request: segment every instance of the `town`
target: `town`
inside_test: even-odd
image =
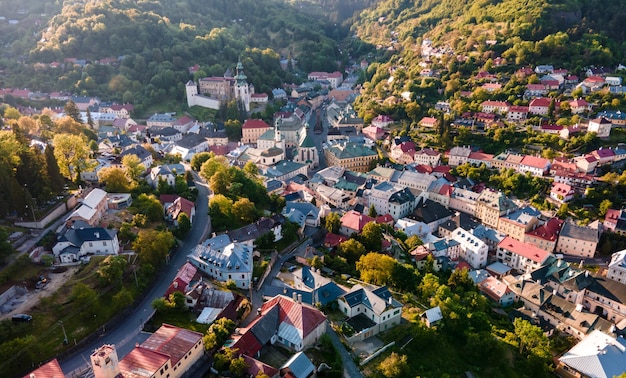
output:
[[[409,90],[396,86],[395,80],[417,67],[390,64],[388,79],[363,83],[375,64],[372,55],[351,60],[344,72],[308,72],[300,84],[286,84],[258,94],[241,58],[219,76],[196,77],[202,64],[187,67],[188,81],[181,82],[186,110],[138,114],[131,101],[101,101],[98,97],[15,88],[0,88],[1,135],[0,155],[8,177],[18,175],[2,209],[11,264],[3,269],[0,318],[17,328],[5,335],[24,335],[34,326],[42,333],[12,344],[0,370],[19,376],[171,377],[188,376],[304,377],[321,376],[496,376],[524,370],[530,376],[621,376],[626,370],[626,211],[624,197],[626,150],[626,113],[621,110],[626,67],[588,67],[576,72],[546,64],[522,68],[497,55],[462,79],[466,83],[431,94],[425,82],[449,74],[441,63],[454,54],[451,47],[424,38],[419,45],[421,88]],[[116,58],[96,62],[74,58],[53,65],[82,66],[120,64]],[[281,59],[283,70],[298,64],[297,59]],[[400,116],[396,105],[409,104]]]

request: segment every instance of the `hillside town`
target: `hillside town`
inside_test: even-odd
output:
[[[89,366],[95,378],[123,376],[184,376],[206,362],[205,350],[213,356],[212,374],[229,369],[246,376],[312,377],[334,368],[313,352],[328,332],[340,338],[333,349],[345,351],[344,344],[360,364],[356,371],[397,342],[409,344],[411,340],[398,339],[389,344],[381,335],[408,320],[406,295],[391,279],[366,278],[365,258],[368,251],[408,266],[424,276],[463,271],[493,310],[538,325],[546,336],[565,335],[576,341],[554,359],[555,369],[564,376],[616,376],[626,371],[626,250],[614,250],[612,241],[626,234],[626,209],[605,198],[598,198],[597,189],[614,184],[606,178],[626,161],[626,142],[614,136],[624,134],[626,113],[597,105],[581,97],[602,91],[621,95],[623,69],[588,68],[582,74],[547,65],[520,68],[509,74],[526,87],[515,102],[495,99],[507,84],[502,75],[481,69],[474,77],[475,89],[457,93],[474,107],[456,108],[450,101],[437,101],[435,112],[419,119],[409,133],[403,120],[393,118],[392,114],[359,115],[355,102],[363,87],[357,83],[359,70],[367,69],[367,60],[356,62],[346,72],[310,72],[302,85],[285,85],[268,93],[256,93],[240,60],[232,71],[183,83],[188,106],[216,110],[233,100],[246,116],[235,139],[228,133],[226,124],[195,119],[190,113],[157,112],[140,121],[131,103],[100,101],[98,98],[59,92],[43,93],[26,89],[0,88],[0,99],[21,99],[36,104],[41,101],[73,102],[82,120],[97,135],[96,148],[86,169],[79,171],[81,186],[63,206],[61,222],[54,228],[55,242],[50,251],[40,249],[30,254],[35,260],[47,253],[58,267],[86,264],[92,257],[132,255],[132,248],[111,219],[137,201],[136,193],[105,190],[108,182],[102,173],[113,168],[126,169],[125,157],[132,154],[141,166],[139,176],[151,190],[159,191],[160,217],[167,228],[178,231],[184,217],[190,226],[211,229],[210,223],[197,226],[199,206],[176,189],[181,181],[187,190],[198,176],[210,188],[208,212],[214,229],[185,254],[184,264],[162,296],[164,302],[178,296],[200,324],[235,324],[219,345],[207,346],[202,333],[165,323],[125,355],[118,354],[115,344],[103,344],[91,353]],[[264,210],[258,219],[238,218],[246,224],[216,226],[220,201],[236,182],[222,190],[214,178],[218,172],[205,177],[205,163],[220,158],[225,170],[255,167],[254,182],[260,182],[266,193],[285,202],[279,212]],[[456,142],[467,132],[486,137],[510,128],[539,138],[555,138],[557,144],[587,137],[600,142],[587,152],[543,154],[546,148],[528,143],[524,149],[503,148],[498,153],[485,153],[484,146],[472,142],[455,144],[445,149],[435,142],[444,126],[455,131]],[[435,292],[417,305],[409,303],[428,330],[455,320],[442,305],[430,306]],[[420,51],[425,63],[420,73],[424,77],[437,77],[429,62],[450,53],[425,38]],[[519,192],[519,186],[495,185],[490,176],[505,173],[541,188],[534,195]],[[21,116],[48,115],[53,121],[67,116],[67,108],[14,106]],[[16,220],[15,225],[40,230],[58,218],[60,213]],[[36,369],[29,376],[69,376],[56,358]],[[267,357],[274,345],[290,352],[280,363],[272,365]],[[253,118],[270,104],[280,109],[269,119]],[[29,136],[30,145],[45,147],[50,141],[35,135]],[[225,355],[230,362],[219,369],[217,355]],[[493,68],[507,66],[503,58],[492,59]],[[380,233],[370,249],[365,235]],[[395,99],[381,101],[411,101],[410,91]],[[353,256],[356,242],[364,248]],[[277,247],[283,237],[291,242]],[[204,158],[198,168],[193,159]],[[353,360],[343,358],[343,368]]]

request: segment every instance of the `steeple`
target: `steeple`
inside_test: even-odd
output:
[[[243,65],[240,59],[239,58],[236,68],[236,74],[235,79],[238,85],[247,85],[247,77],[244,73],[244,70]]]

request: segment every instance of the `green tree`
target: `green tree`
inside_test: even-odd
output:
[[[409,252],[413,250],[417,247],[421,245],[423,245],[423,241],[416,235],[412,235],[405,240],[404,245]]]
[[[382,227],[376,222],[373,221],[366,224],[363,228],[360,237],[361,237],[361,241],[364,246],[368,251],[379,252],[382,246],[382,240],[383,236]]]
[[[257,210],[253,202],[246,198],[241,198],[235,202],[232,207],[232,213],[235,218],[245,223],[250,223],[254,221],[257,217]]]
[[[80,173],[88,169],[90,165],[89,162],[90,153],[85,138],[77,135],[67,134],[56,134],[53,140],[54,150],[54,154],[58,163],[60,171],[63,175],[73,181],[78,178]]]
[[[334,212],[332,212],[326,216],[325,221],[325,227],[329,232],[337,234],[339,231],[341,224],[341,220],[340,215]]]
[[[154,266],[158,266],[165,258],[170,250],[175,244],[175,239],[171,232],[167,231],[147,230],[140,230],[133,244],[133,247],[143,261]]]
[[[229,168],[229,163],[226,157],[222,156],[216,156],[209,159],[203,163],[200,169],[200,175],[204,180],[208,182],[215,173],[219,171],[225,171]]]
[[[371,205],[368,212],[368,216],[373,217],[371,218],[376,218],[378,214],[377,213],[376,209],[374,205]]]
[[[76,309],[85,317],[90,318],[95,311],[96,313],[95,307],[97,307],[97,302],[98,296],[95,290],[91,288],[85,284],[80,282],[75,284],[73,288],[70,296],[70,300],[74,303]]]
[[[392,352],[389,356],[384,359],[378,366],[378,368],[382,374],[384,376],[388,378],[394,378],[406,376],[409,372],[409,368],[406,355],[402,355]]]
[[[397,264],[396,260],[389,256],[378,253],[371,252],[360,257],[356,263],[356,268],[359,272],[362,280],[371,283],[378,285],[387,285],[391,281],[395,265]]]
[[[600,203],[599,210],[599,214],[601,217],[606,215],[607,211],[613,207],[613,203],[609,199],[605,199]]]
[[[169,306],[174,309],[179,310],[183,310],[185,307],[185,303],[186,299],[185,295],[182,292],[176,291],[172,293],[171,293],[168,298]]]
[[[215,155],[209,152],[201,152],[196,154],[192,157],[192,158],[190,162],[192,169],[199,172],[203,164]]]
[[[104,260],[100,262],[99,267],[97,273],[103,283],[108,284],[116,283],[121,281],[126,268],[127,263],[126,259],[122,256],[107,256]]]
[[[431,298],[437,292],[441,285],[437,276],[432,273],[427,273],[423,278],[421,283],[419,287],[423,299],[427,300]]]
[[[124,171],[127,176],[132,182],[136,182],[145,172],[145,168],[141,160],[137,155],[133,154],[128,154],[123,156],[122,161],[122,166],[124,167]]]
[[[231,373],[236,377],[244,376],[243,375],[248,367],[248,366],[243,357],[240,356],[230,361],[229,372]]]
[[[228,187],[229,189],[230,183],[229,178],[226,172],[222,171],[219,171],[212,175],[208,182],[210,188],[214,194],[218,194],[227,195],[229,192]]]
[[[338,245],[337,249],[337,253],[341,256],[345,258],[350,265],[352,265],[363,255],[368,252],[360,242],[355,239],[349,239]]]
[[[176,229],[176,236],[180,239],[184,238],[189,232],[191,229],[191,222],[189,218],[186,213],[182,212],[181,212],[177,220],[178,225]]]
[[[150,221],[159,221],[163,219],[164,212],[163,207],[158,199],[153,195],[149,195],[145,193],[141,193],[133,203],[133,208],[136,209],[136,212],[146,215]]]
[[[514,331],[519,344],[519,352],[535,356],[543,360],[549,360],[551,357],[550,342],[540,327],[531,324],[529,321],[520,318],[516,318],[513,323],[514,327]]]
[[[130,190],[131,186],[129,179],[121,168],[117,167],[107,167],[101,169],[98,173],[98,178],[99,182],[105,185],[105,190],[108,192],[126,192]]]

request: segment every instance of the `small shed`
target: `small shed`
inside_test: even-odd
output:
[[[439,306],[437,306],[432,308],[425,311],[421,316],[422,321],[430,328],[430,327],[438,322],[443,319],[443,316],[441,310]]]

